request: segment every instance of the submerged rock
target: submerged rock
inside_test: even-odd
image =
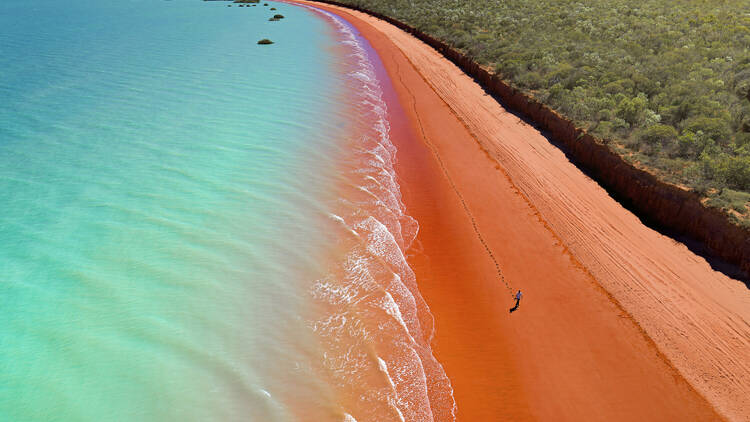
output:
[[[257,44],[262,45],[266,45],[273,44],[273,41],[272,41],[268,39],[262,39],[258,41]]]
[[[280,20],[278,19],[284,19],[284,16],[280,14],[277,14],[273,16],[273,20],[274,19]]]

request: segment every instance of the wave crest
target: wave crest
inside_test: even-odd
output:
[[[323,312],[310,324],[321,340],[323,351],[322,369],[339,395],[346,420],[369,421],[455,421],[456,406],[450,381],[428,345],[434,330],[433,318],[418,289],[415,274],[408,264],[405,253],[416,237],[419,228],[416,220],[406,213],[395,168],[397,149],[391,141],[387,106],[383,98],[383,91],[368,52],[368,45],[347,22],[335,15],[310,6],[304,6],[325,16],[341,35],[352,62],[347,81],[351,92],[358,97],[353,103],[359,124],[356,138],[350,140],[353,144],[346,178],[348,186],[331,215],[339,235],[340,256],[332,263],[326,276],[314,283],[310,293]]]

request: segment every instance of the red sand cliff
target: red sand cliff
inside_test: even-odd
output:
[[[441,41],[393,18],[331,0],[317,0],[322,3],[356,9],[383,20],[412,35],[435,49],[469,75],[478,80],[486,90],[497,96],[514,110],[521,113],[550,134],[565,146],[577,163],[591,173],[605,188],[609,189],[640,214],[663,227],[696,240],[714,254],[739,267],[746,275],[750,277],[750,229],[741,227],[729,221],[728,216],[720,210],[704,206],[699,195],[661,181],[649,173],[634,167],[594,137],[577,127],[569,120],[533,98],[516,89],[460,52]]]

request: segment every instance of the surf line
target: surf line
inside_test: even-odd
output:
[[[479,229],[475,218],[471,212],[464,198],[458,189],[450,175],[437,149],[430,140],[426,136],[420,116],[416,106],[416,97],[402,78],[399,64],[395,57],[393,61],[397,68],[396,73],[402,85],[412,98],[412,107],[418,123],[423,141],[430,149],[437,161],[443,173],[449,184],[461,203],[463,208],[471,222],[473,229],[478,239],[483,246],[491,260],[493,261],[498,277],[506,287],[510,295],[513,296],[513,290],[506,279],[499,263],[497,259],[481,233]]]

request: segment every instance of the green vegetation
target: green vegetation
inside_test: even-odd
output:
[[[738,194],[750,191],[750,2],[738,0],[594,0],[588,1],[550,0],[342,0],[395,18],[449,43],[496,72],[504,79],[550,106],[602,139],[636,165],[646,168],[668,181],[690,187],[711,198],[708,203],[726,208],[725,203],[737,204],[750,198]],[[747,207],[729,206],[738,213],[747,215]]]
[[[722,209],[729,214],[731,218],[741,225],[746,227],[750,227],[750,222],[746,217],[750,211],[750,193],[736,191],[729,189],[723,189],[722,191],[714,195],[706,201],[708,205]]]
[[[258,41],[257,44],[262,45],[268,45],[273,44],[273,41],[272,41],[268,39],[262,39]]]

